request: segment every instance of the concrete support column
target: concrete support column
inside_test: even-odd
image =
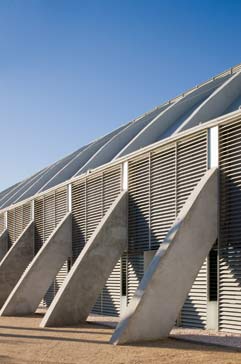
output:
[[[154,340],[167,337],[175,322],[198,272],[217,237],[217,200],[218,196],[217,181],[217,169],[213,169],[206,172],[205,176],[201,180],[188,199],[160,247],[149,265],[137,290],[111,339],[111,343],[116,344],[121,344],[147,340]]]
[[[26,269],[33,257],[34,247],[34,223],[32,220],[24,230],[21,234],[17,240],[12,246],[0,263],[0,308],[2,306],[9,295],[17,283],[25,269]]]
[[[127,246],[127,218],[128,196],[126,191],[122,191],[110,208],[85,246],[76,260],[64,282],[51,304],[44,318],[41,323],[41,327],[50,326],[55,326],[70,325],[85,321],[89,314],[107,280],[115,265]]]
[[[34,313],[38,306],[61,267],[71,254],[72,225],[71,224],[72,220],[71,213],[67,213],[67,214],[58,225],[48,239],[43,245],[34,258],[16,285],[6,301],[0,312],[1,316],[25,315]]]

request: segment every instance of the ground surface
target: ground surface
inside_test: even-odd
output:
[[[38,364],[43,363],[47,364],[60,363],[71,364],[75,363],[82,364],[86,363],[91,364],[130,364],[177,363],[183,364],[200,363],[241,364],[241,352],[236,349],[232,349],[194,344],[184,342],[173,339],[164,340],[152,343],[126,346],[114,346],[107,344],[114,329],[91,323],[77,327],[65,328],[57,328],[40,329],[38,326],[41,319],[40,314],[33,317],[23,318],[14,318],[0,317],[0,363],[14,364],[21,363]]]

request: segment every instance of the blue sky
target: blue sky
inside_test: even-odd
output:
[[[106,133],[193,86],[234,65],[241,62],[241,1],[234,1],[186,1],[124,0],[118,1],[76,0],[0,0],[0,114],[1,146],[0,161],[1,169],[0,190],[28,176],[78,148],[84,144]]]

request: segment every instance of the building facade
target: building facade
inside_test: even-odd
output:
[[[241,66],[237,66],[196,87],[189,91],[82,148],[29,178],[0,193],[0,233],[8,232],[8,250],[14,245],[30,221],[34,221],[34,256],[50,237],[67,212],[72,212],[72,253],[65,262],[40,303],[40,307],[48,307],[59,289],[75,261],[119,193],[124,189],[128,189],[128,247],[119,260],[109,277],[92,311],[99,314],[114,316],[119,316],[131,300],[150,262],[188,198],[208,169],[218,166],[219,172],[219,227],[218,238],[203,264],[195,280],[177,320],[177,324],[184,327],[209,328],[225,331],[241,333],[241,137]]]

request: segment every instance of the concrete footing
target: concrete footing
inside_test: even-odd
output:
[[[127,232],[128,192],[122,192],[114,202],[87,243],[74,264],[60,289],[54,299],[41,323],[41,327],[50,326],[55,326],[70,325],[85,321],[89,314],[108,278],[118,260],[127,246]]]
[[[17,283],[24,271],[33,258],[34,254],[34,223],[32,220],[24,230],[16,241],[9,250],[0,263],[0,308],[2,306],[13,289]]]
[[[207,172],[193,192],[184,206],[175,222],[151,262],[130,304],[127,308],[118,326],[111,339],[111,343],[116,344],[121,344],[149,340],[154,340],[167,337],[175,322],[184,303],[188,293],[198,272],[217,237],[217,208],[218,182],[216,169],[212,169]]]
[[[64,263],[72,253],[71,249],[72,227],[72,220],[71,213],[68,213],[62,220],[45,243],[44,244],[34,258],[26,270],[9,296],[1,310],[0,315],[3,316],[25,315],[34,313],[49,287]]]
[[[8,232],[6,228],[1,234],[0,237],[0,263],[1,261],[6,254],[8,250]]]

